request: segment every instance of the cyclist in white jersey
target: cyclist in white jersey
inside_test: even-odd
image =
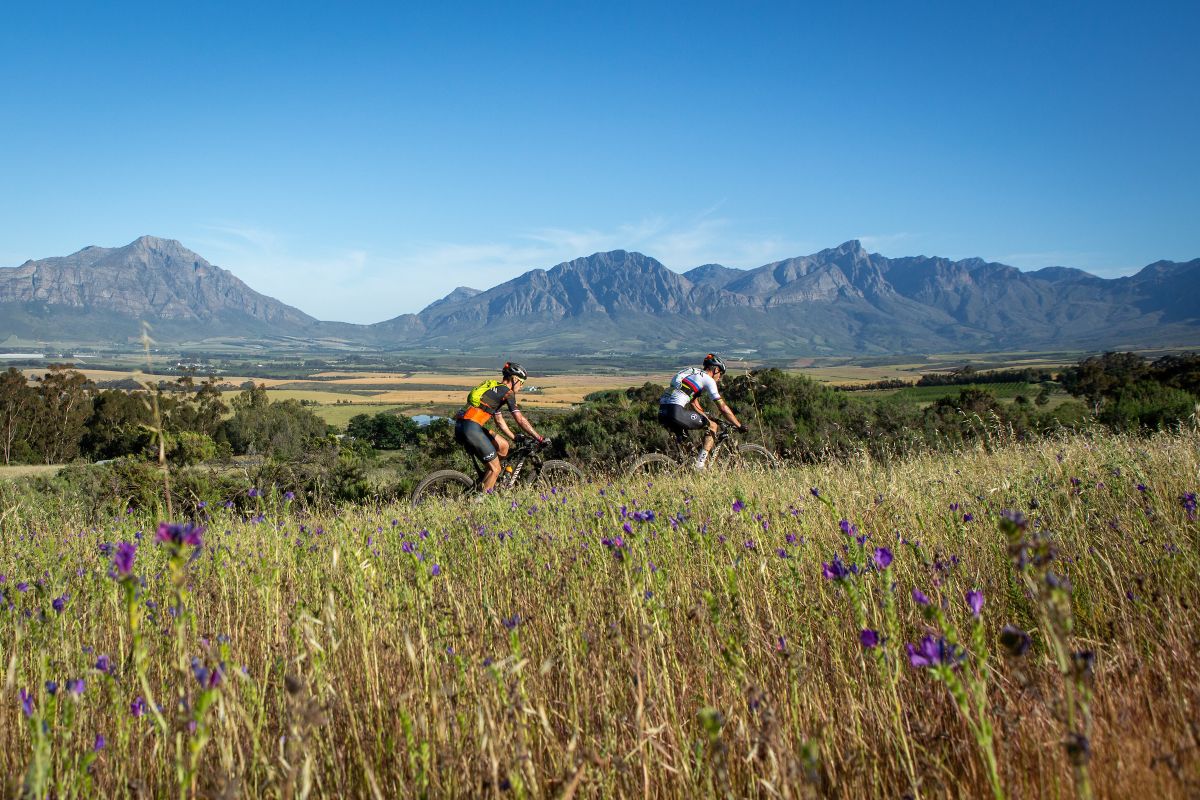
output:
[[[688,431],[706,427],[702,449],[694,466],[699,471],[705,468],[709,454],[715,444],[718,424],[706,416],[699,402],[700,394],[705,393],[714,401],[725,418],[742,432],[747,430],[719,394],[718,384],[727,369],[721,357],[710,353],[704,359],[703,368],[689,367],[675,375],[667,391],[660,399],[658,422],[681,438]]]

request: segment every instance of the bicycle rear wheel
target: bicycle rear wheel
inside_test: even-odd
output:
[[[542,465],[537,476],[538,485],[545,488],[563,488],[583,483],[585,479],[584,473],[578,468],[569,462],[562,460],[546,460]]]
[[[465,474],[454,470],[441,470],[432,473],[419,482],[411,494],[411,503],[416,506],[429,501],[450,501],[461,498],[469,494],[474,487],[475,481]]]
[[[628,473],[640,476],[650,476],[664,474],[678,469],[679,465],[674,459],[659,453],[649,453],[634,460],[628,468]]]

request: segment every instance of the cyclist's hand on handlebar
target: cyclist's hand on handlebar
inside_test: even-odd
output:
[[[552,444],[552,439],[549,437],[542,437],[539,443],[540,447],[545,448],[549,448]]]
[[[744,434],[749,432],[749,427],[744,424],[739,424],[737,427],[738,432]]]

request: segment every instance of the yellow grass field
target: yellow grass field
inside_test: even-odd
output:
[[[0,465],[0,480],[7,480],[28,477],[36,475],[52,475],[58,472],[63,466],[57,464],[47,465],[37,464],[35,465]]]

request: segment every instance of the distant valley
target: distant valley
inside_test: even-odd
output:
[[[156,341],[196,347],[233,339],[341,348],[479,353],[497,350],[563,356],[654,352],[681,355],[712,347],[756,358],[1025,350],[1178,347],[1200,344],[1200,259],[1183,263],[1159,261],[1128,277],[1106,280],[1076,269],[1053,267],[1029,272],[979,259],[952,260],[925,256],[890,258],[867,252],[858,241],[748,270],[708,264],[677,274],[650,256],[621,250],[594,254],[545,269],[534,269],[486,291],[461,286],[421,311],[369,325],[322,321],[257,291],[176,241],[147,236],[120,248],[89,247],[74,254],[0,269],[0,341],[129,344],[138,338],[143,320],[152,324]]]

